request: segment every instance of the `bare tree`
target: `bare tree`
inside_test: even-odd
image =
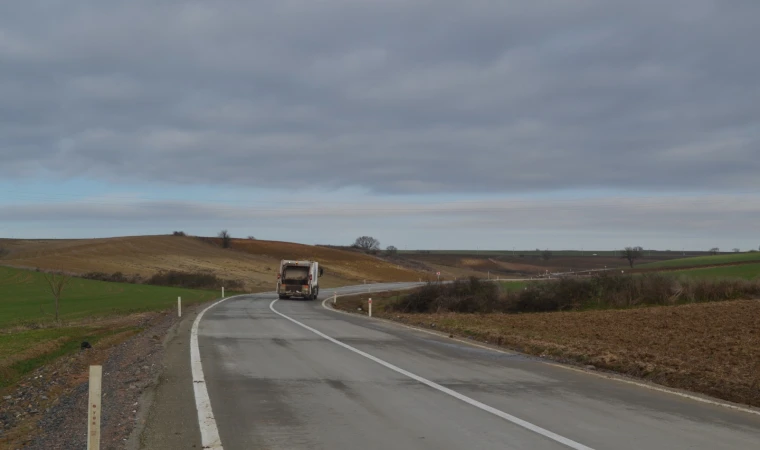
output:
[[[222,240],[222,247],[225,248],[230,248],[231,246],[231,241],[232,239],[227,229],[223,230],[218,233],[218,237]]]
[[[172,235],[174,236],[178,236],[182,237],[186,236],[186,233],[183,231],[174,231]]]
[[[639,246],[634,247],[626,247],[622,252],[622,259],[627,259],[632,269],[634,266],[634,261],[642,257],[643,255],[643,248]]]
[[[50,290],[54,298],[55,304],[55,321],[59,323],[59,311],[60,301],[64,290],[70,281],[70,277],[64,274],[57,274],[53,273],[49,274],[45,273],[43,275],[48,284]]]
[[[739,248],[733,248],[733,252],[738,253],[741,251]]]
[[[368,236],[361,236],[354,241],[353,247],[361,249],[367,251],[371,252],[375,252],[380,249],[380,242],[376,239],[372,237]]]
[[[711,255],[718,255],[716,254],[720,251],[718,247],[714,247],[709,250]]]
[[[397,247],[391,245],[386,248],[386,252],[387,254],[392,256],[397,254],[398,250]]]
[[[249,240],[256,240],[256,238],[254,236],[250,235],[246,238]]]

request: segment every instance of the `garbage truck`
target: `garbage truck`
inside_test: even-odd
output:
[[[277,275],[277,292],[280,299],[288,299],[292,297],[301,298],[309,300],[315,300],[319,293],[319,277],[324,273],[323,269],[319,267],[319,263],[315,261],[300,260],[282,260]]]

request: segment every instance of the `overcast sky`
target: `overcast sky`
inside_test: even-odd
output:
[[[616,248],[632,244],[664,249],[757,248],[760,244],[760,63],[758,56],[760,4],[757,0],[644,0],[633,2],[594,0],[277,0],[267,1],[73,0],[0,2],[0,237],[88,237],[166,233],[180,229],[192,234],[211,235],[226,227],[235,236],[314,243],[347,244],[363,233],[400,248]]]

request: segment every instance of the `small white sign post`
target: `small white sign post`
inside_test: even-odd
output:
[[[100,450],[100,445],[101,406],[102,374],[102,366],[90,366],[89,383],[88,421],[87,450]]]
[[[181,297],[178,297],[178,317],[181,317]]]
[[[334,295],[333,304],[336,304],[337,302],[337,292],[335,292]]]
[[[372,317],[372,300],[373,299],[369,298],[368,303],[368,313],[369,317]]]
[[[437,276],[437,280],[440,281],[440,278],[441,272],[437,272],[436,274]]]
[[[224,299],[225,297],[225,289],[223,286],[221,289],[221,298]]]

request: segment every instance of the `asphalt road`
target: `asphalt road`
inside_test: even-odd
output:
[[[325,289],[319,301],[275,300],[274,293],[235,297],[207,311],[198,325],[198,341],[206,387],[223,449],[567,449],[760,449],[760,416],[665,393],[550,364],[534,358],[486,349],[394,324],[327,310],[320,300],[333,294]]]

